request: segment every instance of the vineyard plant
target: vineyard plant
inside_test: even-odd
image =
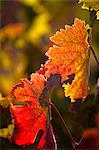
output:
[[[6,1],[1,0],[1,18],[0,39],[1,43],[0,56],[0,109],[1,113],[0,122],[0,145],[2,150],[12,149],[35,150],[62,150],[77,150],[98,150],[99,148],[99,70],[99,40],[99,0],[71,0],[73,1],[50,0],[46,1],[32,0]],[[9,13],[13,11],[15,14],[9,15],[9,18],[5,17],[6,12],[8,7]],[[78,10],[78,13],[69,15],[74,12]],[[78,15],[79,11],[82,15]],[[65,9],[70,10],[66,12]],[[13,16],[17,14],[17,17]]]

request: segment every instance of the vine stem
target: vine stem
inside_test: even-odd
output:
[[[99,67],[99,62],[95,53],[92,47],[90,47],[90,49],[92,53],[93,54],[97,64],[98,69]]]
[[[67,134],[68,134],[69,139],[70,138],[73,148],[76,149],[75,147],[80,144],[74,140],[73,136],[72,136],[70,131],[64,120],[61,115],[56,106],[51,102],[49,104],[51,107],[53,111],[54,111],[58,118],[61,123],[65,129]],[[81,137],[81,139],[82,139],[82,138]]]
[[[52,105],[48,105],[48,110],[50,122],[52,119],[51,110],[51,106]],[[51,98],[49,98],[49,104],[51,103]]]
[[[90,45],[90,49],[96,61],[98,69],[99,67],[99,62],[95,53],[94,49],[91,47],[92,43],[92,31],[94,23],[93,16],[94,15],[96,15],[96,12],[99,11],[99,10],[95,11],[91,11],[91,7],[89,7],[90,19],[89,23],[91,28],[91,34],[89,31],[89,40],[88,40]]]

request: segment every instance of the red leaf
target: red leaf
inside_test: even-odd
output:
[[[43,135],[40,140],[38,146],[39,150],[43,148],[45,144],[46,130],[46,114],[45,109],[40,106],[38,98],[43,90],[44,86],[45,79],[44,76],[37,73],[31,75],[31,83],[30,81],[26,79],[22,79],[20,83],[15,86],[12,91],[12,95],[16,98],[16,101],[22,101],[27,103],[24,105],[19,106],[15,105],[13,107],[13,103],[10,109],[13,119],[14,127],[15,125],[15,130],[11,138],[12,141],[19,145],[26,145],[33,144],[39,131],[39,130],[43,130]]]
[[[11,113],[13,117],[13,121],[15,126],[15,131],[12,137],[11,136],[11,140],[15,142],[16,144],[20,145],[24,145],[33,144],[35,141],[38,131],[41,129],[45,132],[44,133],[39,143],[39,148],[42,149],[45,143],[46,129],[46,114],[44,109],[39,106],[38,100],[34,99],[34,102],[33,103],[22,106],[12,106],[10,110],[11,110]]]

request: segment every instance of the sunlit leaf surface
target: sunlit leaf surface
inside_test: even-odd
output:
[[[46,128],[46,116],[45,109],[40,106],[39,101],[36,97],[37,96],[40,94],[43,89],[42,88],[44,85],[44,79],[43,75],[39,75],[38,73],[31,75],[31,83],[29,80],[25,79],[21,80],[21,82],[14,87],[12,91],[12,96],[17,100],[15,101],[28,102],[24,105],[18,106],[12,104],[10,110],[12,115],[15,128],[15,131],[12,136],[11,139],[13,141],[17,144],[20,145],[24,145],[33,144],[35,141],[37,135],[39,131],[39,130],[43,130],[44,133],[39,142],[38,146],[41,150],[43,148],[45,144]],[[41,91],[40,92],[40,87],[39,82],[40,80],[40,84],[42,83],[41,87]],[[37,86],[38,84],[37,88],[36,90],[36,84]],[[37,94],[37,90],[38,88],[38,93]],[[41,81],[40,79],[41,76]]]
[[[60,31],[56,32],[56,34],[50,38],[53,43],[54,41],[55,45],[52,46],[54,47],[49,48],[48,52],[45,54],[47,55],[49,59],[46,63],[45,66],[48,70],[46,72],[46,76],[48,76],[48,77],[52,74],[61,74],[62,78],[62,82],[68,79],[68,76],[72,74],[76,74],[75,75],[74,79],[71,85],[69,83],[64,85],[65,89],[65,96],[70,96],[72,102],[73,101],[75,100],[73,99],[84,98],[87,96],[88,84],[88,70],[89,52],[89,45],[87,41],[88,35],[85,25],[85,22],[78,19],[75,19],[74,21],[74,25],[72,26],[65,25],[65,29],[60,29]]]

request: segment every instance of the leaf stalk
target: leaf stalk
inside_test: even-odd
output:
[[[75,148],[78,144],[79,146],[79,143],[75,141],[69,129],[61,115],[56,106],[51,102],[48,104],[51,105],[52,110],[54,111],[62,125],[65,129],[65,130],[68,135],[68,137],[69,137],[71,142],[74,149],[77,149]]]

